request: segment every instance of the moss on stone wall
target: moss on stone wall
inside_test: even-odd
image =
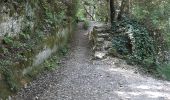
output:
[[[64,2],[60,0],[8,0],[4,0],[0,4],[0,16],[3,16],[4,19],[0,19],[0,24],[4,23],[9,24],[9,17],[15,20],[20,19],[19,26],[20,31],[16,33],[13,33],[12,28],[1,36],[0,43],[0,99],[5,98],[15,92],[22,86],[32,79],[30,72],[40,72],[38,71],[44,68],[38,66],[33,66],[35,61],[37,58],[37,54],[45,51],[42,50],[51,50],[51,53],[59,52],[63,52],[71,35],[75,24],[74,20],[76,11],[76,3],[79,3],[74,1]],[[44,62],[46,58],[42,58]],[[9,35],[14,34],[16,35]]]

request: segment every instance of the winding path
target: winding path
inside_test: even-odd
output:
[[[152,78],[144,75],[139,74],[136,67],[130,66],[123,61],[119,59],[115,58],[109,58],[102,60],[91,60],[91,53],[89,48],[87,35],[87,31],[82,29],[81,25],[79,25],[79,29],[76,33],[74,39],[72,43],[72,49],[66,58],[64,58],[62,66],[57,70],[42,76],[36,80],[29,86],[21,91],[15,98],[17,100],[37,100],[35,99],[42,100],[170,100],[170,82],[158,80]]]

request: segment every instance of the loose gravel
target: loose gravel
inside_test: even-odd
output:
[[[92,60],[91,53],[92,53],[89,48],[87,32],[89,31],[83,30],[81,25],[79,25],[79,29],[76,33],[74,37],[74,41],[73,41],[71,46],[71,50],[67,57],[63,58],[62,65],[60,68],[46,74],[42,75],[25,88],[22,89],[16,96],[11,99],[16,100],[170,100],[170,82],[166,81],[158,80],[148,76],[139,74],[137,67],[127,65],[125,61],[115,58],[111,58],[109,57],[105,59],[101,60]]]

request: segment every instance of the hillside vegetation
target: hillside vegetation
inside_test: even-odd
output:
[[[170,53],[169,49],[170,43],[170,0],[2,0],[0,3],[0,98],[6,98],[10,95],[17,92],[22,87],[34,79],[36,76],[45,71],[53,69],[59,65],[59,59],[68,52],[68,44],[74,34],[78,22],[82,22],[85,30],[89,29],[91,21],[105,23],[105,32],[101,31],[102,35],[107,35],[103,33],[112,33],[108,35],[109,40],[107,43],[111,43],[111,47],[109,50],[109,56],[119,57],[119,58],[127,60],[128,64],[137,65],[144,68],[147,72],[159,78],[170,80]]]
[[[76,19],[77,3],[79,3],[75,0],[73,1],[49,0],[3,0],[0,4],[0,26],[1,30],[0,37],[0,98],[6,97],[12,92],[16,92],[20,87],[24,85],[35,77],[39,73],[47,69],[51,69],[51,67],[56,67],[58,61],[61,54],[65,54],[67,50],[67,44],[70,39],[75,28],[76,23]],[[54,63],[55,64],[51,63],[50,59],[44,62],[52,53],[57,51]],[[42,64],[40,63],[45,62]]]

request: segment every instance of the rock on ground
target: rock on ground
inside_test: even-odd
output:
[[[106,53],[104,52],[99,51],[95,51],[94,57],[98,59],[103,59],[106,55]]]

